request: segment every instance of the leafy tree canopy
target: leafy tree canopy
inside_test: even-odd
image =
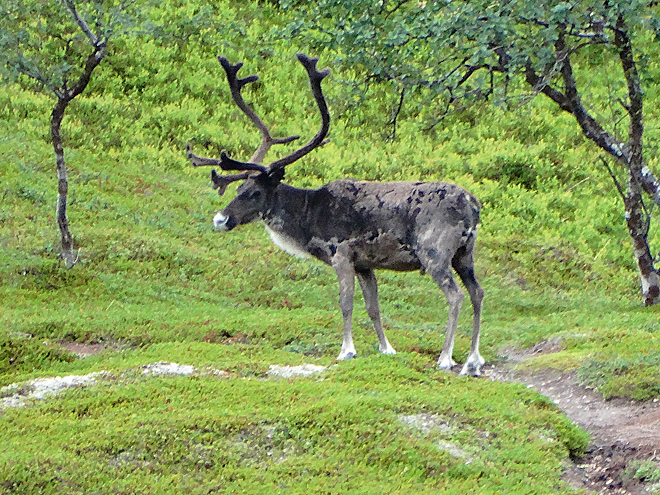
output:
[[[126,30],[135,23],[134,2],[121,2],[116,0],[82,1],[65,0],[44,2],[31,0],[5,0],[0,7],[0,73],[5,77],[16,79],[22,74],[37,82],[60,98],[70,91],[86,70],[84,64],[90,55],[90,44],[97,59],[103,58],[108,40]]]
[[[512,76],[525,76],[531,69],[539,75],[541,84],[548,84],[557,76],[561,66],[556,44],[563,36],[572,54],[588,50],[602,50],[602,46],[613,45],[619,22],[625,21],[628,31],[634,36],[650,31],[660,34],[660,19],[653,15],[657,9],[640,0],[606,2],[595,0],[578,2],[474,1],[417,2],[408,0],[371,2],[366,0],[333,1],[321,0],[302,7],[294,0],[281,0],[283,9],[302,9],[306,13],[287,27],[289,36],[307,35],[317,50],[327,48],[342,53],[338,61],[364,77],[366,81],[393,81],[406,86],[427,88],[436,94],[446,94],[452,102],[463,97],[473,98],[494,95],[504,96],[507,86],[493,84],[498,81],[507,83]]]

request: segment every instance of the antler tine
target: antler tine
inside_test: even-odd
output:
[[[321,84],[322,80],[330,74],[329,70],[318,71],[316,67],[319,58],[310,58],[304,54],[298,53],[297,58],[307,71],[309,80],[313,95],[322,117],[322,123],[321,127],[317,133],[307,144],[290,154],[270,164],[269,169],[271,170],[284,167],[296,161],[304,156],[314,149],[326,143],[325,138],[328,132],[330,123],[330,116],[326,101],[322,92]]]
[[[203,166],[215,166],[220,164],[220,161],[216,159],[200,157],[192,153],[190,143],[187,143],[186,146],[187,158],[191,161],[192,165],[196,167]]]
[[[214,168],[211,173],[211,178],[213,185],[213,189],[217,189],[220,196],[223,195],[228,185],[233,182],[246,179],[250,176],[250,171],[247,171],[240,174],[231,175],[223,176],[218,174]]]
[[[267,171],[266,167],[260,164],[247,162],[241,162],[231,159],[224,150],[221,153],[221,158],[219,159],[201,157],[193,154],[189,142],[186,146],[187,157],[195,167],[204,166],[219,166],[224,170],[254,170],[262,172]]]
[[[255,125],[260,131],[262,138],[260,145],[254,153],[250,160],[251,163],[258,164],[262,162],[266,154],[273,144],[285,144],[300,138],[300,136],[296,135],[283,138],[274,138],[271,134],[268,128],[255,112],[250,108],[244,100],[241,94],[241,89],[247,84],[258,80],[258,76],[255,75],[240,79],[237,77],[237,73],[243,65],[243,63],[232,64],[224,57],[218,57],[219,61],[226,73],[231,92],[232,98],[235,103]]]
[[[220,167],[224,170],[254,170],[264,172],[268,170],[266,167],[258,163],[244,162],[238,161],[233,159],[229,157],[227,153],[223,150],[221,153]]]

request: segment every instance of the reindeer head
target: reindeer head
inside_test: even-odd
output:
[[[268,128],[242,98],[241,90],[244,85],[257,80],[259,76],[251,76],[241,79],[237,79],[237,72],[244,64],[232,64],[224,57],[218,58],[227,75],[233,101],[250,119],[260,131],[262,136],[261,144],[247,163],[231,159],[223,150],[220,160],[195,156],[187,145],[187,154],[193,166],[219,166],[223,170],[237,170],[243,173],[232,175],[219,175],[214,168],[211,173],[213,188],[218,190],[219,195],[223,195],[229,183],[241,180],[246,181],[238,187],[237,195],[224,210],[216,214],[213,220],[215,228],[222,231],[228,231],[239,225],[248,223],[259,219],[269,207],[277,187],[283,178],[285,167],[301,158],[314,149],[325,144],[325,137],[329,129],[330,116],[321,88],[321,82],[329,73],[329,69],[319,72],[316,68],[317,58],[311,59],[303,54],[298,54],[297,58],[307,71],[313,95],[322,117],[321,127],[314,137],[304,146],[267,166],[260,164],[264,157],[273,144],[284,144],[299,139],[298,135],[281,138],[273,138]]]
[[[272,172],[265,171],[249,175],[239,187],[235,198],[229,203],[225,209],[215,215],[213,222],[215,228],[220,231],[229,231],[238,225],[242,225],[260,219],[272,202],[273,195],[284,175],[284,169],[280,168]],[[218,183],[225,184],[224,178],[217,174],[214,169],[211,174],[215,189]]]

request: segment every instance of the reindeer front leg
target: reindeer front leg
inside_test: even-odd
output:
[[[356,357],[356,352],[353,341],[352,334],[352,320],[353,304],[355,285],[355,271],[353,265],[344,249],[339,248],[332,259],[332,265],[338,277],[340,292],[340,306],[343,318],[343,341],[341,351],[337,359],[342,360],[350,359]]]
[[[373,324],[379,340],[379,349],[382,354],[394,355],[396,352],[389,343],[385,335],[382,325],[379,308],[377,280],[373,270],[369,269],[356,272],[359,284],[363,293],[367,312]]]

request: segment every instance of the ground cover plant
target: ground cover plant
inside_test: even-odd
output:
[[[264,81],[246,94],[282,136],[317,128],[315,111],[291,95],[307,94],[305,77],[295,65],[295,46],[267,38],[271,28],[285,25],[289,16],[270,4],[221,2],[211,7],[191,1],[143,8],[154,27],[139,38],[123,38],[99,67],[85,94],[73,101],[62,128],[69,169],[69,211],[80,262],[68,271],[58,258],[59,240],[53,208],[55,175],[48,132],[51,101],[16,84],[2,80],[0,107],[0,386],[39,378],[107,371],[95,384],[1,412],[0,485],[7,493],[275,493],[332,492],[459,493],[469,486],[481,493],[570,493],[560,478],[566,460],[585,451],[588,438],[543,397],[521,385],[464,379],[438,372],[435,365],[442,342],[447,307],[433,281],[416,273],[379,273],[381,311],[396,356],[380,356],[359,294],[354,317],[358,359],[337,364],[341,323],[334,272],[316,262],[292,258],[274,247],[261,227],[253,224],[223,237],[211,230],[211,217],[233,194],[233,185],[219,201],[205,172],[190,167],[185,155],[185,142],[218,155],[222,148],[248,157],[258,140],[231,104],[216,55],[244,61]],[[639,285],[617,194],[594,149],[578,135],[572,121],[541,100],[506,110],[477,106],[450,117],[430,133],[419,132],[424,120],[411,112],[399,117],[396,140],[388,141],[389,102],[382,89],[361,104],[332,66],[332,52],[318,54],[333,73],[325,88],[333,117],[331,142],[286,172],[289,183],[309,188],[346,175],[368,180],[446,180],[461,184],[481,199],[483,206],[476,269],[485,290],[482,353],[488,363],[500,364],[503,348],[528,348],[545,339],[557,339],[562,351],[533,358],[525,366],[577,372],[578,378],[604,395],[653,400],[660,395],[658,306],[643,308],[638,299]],[[327,366],[326,372],[309,378],[279,379],[266,375],[270,365],[299,365],[305,363]],[[191,376],[152,377],[143,373],[143,365],[164,361],[196,366]],[[471,321],[468,310],[459,322],[456,356],[467,356]],[[61,346],[72,343],[101,344],[104,352],[81,360]],[[655,146],[657,106],[648,104],[646,146]],[[653,479],[653,467],[639,464],[630,476]]]
[[[375,493],[379,491],[427,493],[456,493],[476,484],[485,493],[496,492],[505,484],[513,492],[526,493],[530,482],[543,491],[563,491],[557,475],[563,466],[555,461],[570,449],[582,449],[585,433],[556,413],[552,404],[519,384],[499,388],[495,399],[487,389],[489,381],[468,381],[461,387],[450,386],[450,377],[438,371],[423,371],[426,361],[413,354],[395,362],[375,356],[324,372],[320,378],[294,380],[241,378],[204,372],[190,377],[154,378],[129,370],[106,377],[101,383],[72,392],[65,398],[24,410],[6,410],[2,425],[5,446],[16,454],[6,461],[3,488],[16,493],[54,492],[85,493],[92,491],[138,493],[309,493],[344,492]],[[258,369],[265,359],[291,359],[281,353],[254,352],[192,343],[186,352],[176,351],[182,359],[232,363],[238,354]],[[430,426],[425,430],[415,426],[414,420],[421,417]],[[491,408],[493,399],[506,401],[510,407]],[[17,423],[27,425],[34,435],[17,429]],[[449,442],[461,450],[449,452]],[[476,406],[475,396],[485,403]]]

